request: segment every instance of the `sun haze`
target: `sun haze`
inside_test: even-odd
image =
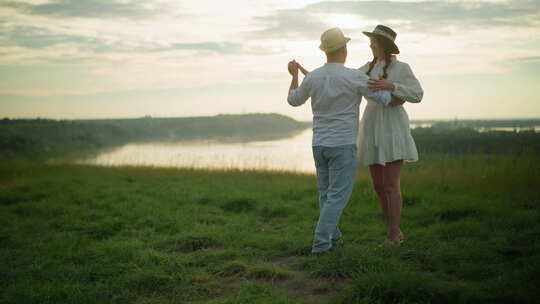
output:
[[[380,24],[391,26],[398,34],[396,42],[402,52],[397,58],[409,64],[425,89],[423,103],[405,105],[412,119],[463,118],[521,118],[540,117],[540,1],[534,1],[283,1],[264,1],[154,0],[150,1],[108,0],[13,0],[0,3],[0,116],[12,118],[44,118],[69,119],[86,118],[196,116],[224,113],[276,112],[302,120],[310,120],[310,107],[290,108],[285,99],[290,79],[285,64],[294,58],[310,70],[324,63],[324,54],[318,49],[320,34],[330,27],[339,26],[351,39],[346,66],[359,67],[372,59],[368,38],[361,33]]]

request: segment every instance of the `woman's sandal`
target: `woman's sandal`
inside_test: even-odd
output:
[[[404,234],[400,231],[399,234],[399,243],[402,244],[405,240]]]
[[[401,241],[393,241],[389,239],[385,239],[378,247],[399,247],[401,243]]]
[[[384,242],[377,247],[399,247],[405,240],[404,234],[403,234],[401,230],[400,230],[398,238],[398,240],[396,241],[391,240],[387,238],[383,241]]]

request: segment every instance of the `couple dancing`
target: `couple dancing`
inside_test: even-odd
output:
[[[387,234],[384,244],[398,247],[405,238],[400,228],[402,202],[400,188],[400,171],[404,161],[417,161],[418,155],[414,141],[410,133],[408,116],[403,107],[404,102],[420,102],[424,92],[408,64],[398,61],[394,55],[400,52],[395,43],[396,33],[388,27],[379,24],[372,32],[363,32],[371,40],[370,46],[374,59],[359,69],[351,69],[344,66],[347,55],[347,44],[350,38],[345,37],[339,28],[333,28],[324,32],[321,37],[320,49],[326,53],[327,61],[323,66],[309,72],[294,60],[287,65],[292,78],[288,94],[288,103],[293,106],[300,106],[310,98],[313,115],[313,134],[312,147],[316,170],[319,195],[320,216],[315,231],[312,253],[317,254],[325,253],[333,249],[334,244],[342,239],[342,234],[338,226],[340,217],[351,195],[356,175],[358,163],[369,166],[375,192],[376,192],[387,224]],[[359,122],[359,107],[362,95],[368,102],[361,120]],[[299,71],[306,75],[299,87],[298,83]]]

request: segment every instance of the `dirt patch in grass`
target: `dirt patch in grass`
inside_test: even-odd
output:
[[[291,298],[304,303],[322,304],[337,296],[343,289],[345,279],[338,279],[316,278],[311,276],[309,272],[300,269],[296,266],[299,256],[288,256],[274,259],[266,262],[251,266],[239,261],[234,261],[229,263],[217,274],[219,278],[219,290],[215,291],[218,297],[222,297],[226,296],[237,288],[244,282],[252,280],[262,282],[286,295]]]
[[[254,279],[258,279],[272,282],[277,281],[281,281],[286,280],[293,277],[292,273],[285,271],[273,265],[269,265],[265,264],[266,265],[258,265],[249,270],[248,278]]]
[[[233,276],[229,277],[226,277],[220,278],[219,282],[216,286],[215,294],[218,298],[223,297],[227,295],[232,292],[239,287],[242,282],[246,280],[245,279],[237,277],[238,276]]]
[[[295,256],[289,256],[272,260],[268,262],[272,266],[282,270],[290,275],[288,279],[270,281],[271,286],[285,293],[290,297],[303,302],[319,304],[320,303],[326,303],[332,298],[338,295],[344,286],[345,280],[341,279],[336,279],[332,280],[324,278],[315,278],[310,276],[308,272],[297,269],[294,265],[295,265],[299,257]]]
[[[244,263],[240,261],[231,261],[233,262],[228,262],[223,268],[219,270],[217,274],[222,277],[228,277],[226,278],[236,277],[240,277],[244,275],[248,270],[248,266]]]

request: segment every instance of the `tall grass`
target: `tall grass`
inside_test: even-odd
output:
[[[321,257],[309,256],[313,231],[318,215],[316,181],[314,175],[277,172],[223,170],[216,171],[134,167],[102,167],[22,162],[0,163],[0,289],[0,302],[9,303],[535,303],[540,265],[540,167],[538,158],[512,155],[451,157],[441,154],[425,155],[420,162],[406,164],[402,178],[402,188],[405,207],[402,221],[407,240],[404,246],[394,249],[378,247],[384,237],[385,226],[365,168],[360,171],[352,198],[340,221],[346,244],[331,254]]]

